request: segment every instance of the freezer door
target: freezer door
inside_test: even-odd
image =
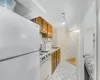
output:
[[[22,53],[26,53],[39,50],[40,48],[40,37],[38,28],[35,23],[32,22],[20,16],[15,13],[8,10],[4,9],[2,13],[0,15],[0,60],[3,59],[14,56],[24,54]]]
[[[0,80],[40,80],[40,65],[39,56],[39,52],[38,52],[31,54],[16,58],[2,62],[0,62]]]

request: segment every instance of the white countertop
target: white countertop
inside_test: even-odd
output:
[[[47,55],[50,54],[51,54],[60,48],[56,48],[58,49],[51,49],[51,50],[47,52],[42,55],[40,55],[40,58],[42,58]]]

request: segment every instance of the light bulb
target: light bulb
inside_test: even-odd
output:
[[[61,24],[65,25],[65,21]]]
[[[72,32],[80,32],[80,30],[75,30]]]

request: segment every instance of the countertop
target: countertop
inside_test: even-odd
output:
[[[40,55],[40,58],[42,58],[47,55],[50,54],[51,54],[61,48],[54,49],[52,48],[51,50],[47,52],[42,55]]]

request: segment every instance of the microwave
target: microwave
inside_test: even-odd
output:
[[[41,44],[41,51],[49,51],[51,48],[51,44]]]

